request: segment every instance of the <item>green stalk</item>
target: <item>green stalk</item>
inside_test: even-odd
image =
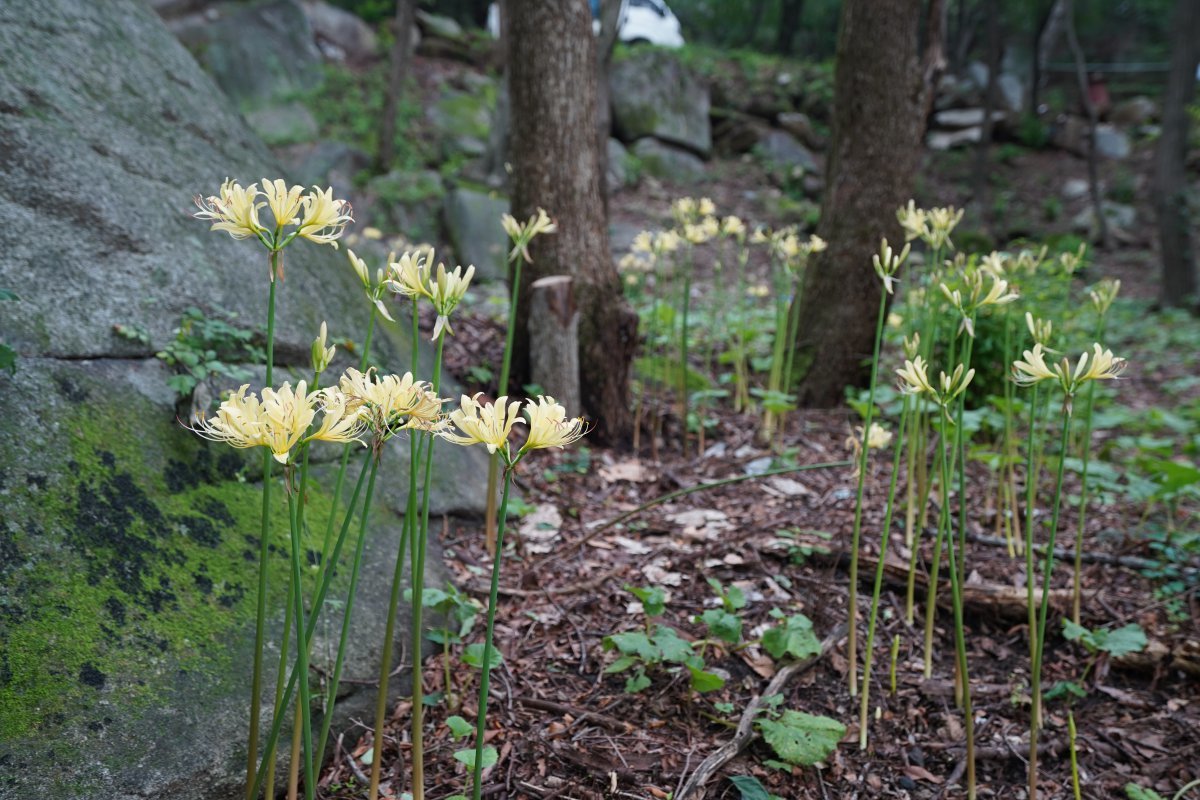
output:
[[[1033,697],[1040,697],[1041,673],[1054,558],[1053,554],[1056,540],[1070,428],[1069,397],[1064,399],[1062,430],[1059,458],[1049,537],[1045,553],[1042,595],[1039,612],[1037,642],[1031,676]],[[1031,722],[1029,768],[1029,800],[1037,800],[1037,742],[1040,719],[1036,719]]]
[[[1010,380],[1004,380],[1004,445],[1002,455],[1002,487],[1008,487],[1013,485],[1014,464],[1011,455],[1011,445],[1015,441],[1013,416],[1014,386]],[[1009,557],[1014,559],[1016,555],[1013,533],[1013,522],[1019,513],[1015,496],[1003,488],[997,505],[1003,518],[1005,536]],[[1005,318],[1003,356],[1005,365],[1013,363],[1011,351],[1012,327],[1012,316],[1009,306],[1005,306]]]
[[[884,520],[881,531],[879,557],[875,573],[868,626],[867,644],[865,648],[860,710],[860,749],[866,750],[868,736],[870,683],[879,603],[882,585],[895,497],[899,474],[904,432],[908,420],[911,395],[905,395],[902,415],[894,448],[892,471],[889,487]]]
[[[959,518],[959,544],[958,548],[960,568],[959,581],[965,583],[966,578],[965,570],[966,552],[967,508],[966,475],[966,436],[963,424],[966,398],[966,390],[959,395],[956,422],[956,451],[958,486]],[[969,336],[966,341],[962,363],[965,372],[970,369],[974,340],[974,336]],[[973,331],[977,314],[973,311],[971,315],[972,329]]]
[[[782,392],[782,376],[785,357],[784,350],[786,342],[789,312],[786,303],[785,282],[779,278],[787,270],[784,266],[776,264],[774,268],[773,282],[775,290],[775,316],[774,337],[772,346],[771,367],[768,379],[768,391],[774,393]],[[761,434],[763,441],[772,441],[775,428],[780,412],[767,408],[764,412]]]
[[[287,657],[289,649],[293,616],[294,599],[292,595],[297,590],[289,572],[288,589],[288,598],[285,611],[285,618],[281,640],[279,661],[276,680],[273,718],[279,717],[284,711],[282,704],[284,686],[287,675],[288,662]],[[275,764],[275,747],[273,742],[265,755],[264,762],[271,767],[266,770],[264,796],[268,798],[274,797]]]
[[[1038,639],[1036,608],[1034,598],[1034,545],[1033,518],[1036,493],[1037,476],[1036,469],[1036,447],[1037,431],[1041,421],[1038,414],[1039,406],[1039,384],[1034,383],[1030,400],[1026,477],[1025,542],[1027,613],[1031,667],[1036,655],[1036,643]],[[1034,691],[1031,695],[1031,718],[1034,722],[1035,727],[1040,727],[1041,697]]]
[[[859,458],[855,513],[852,534],[849,584],[848,633],[847,652],[849,693],[853,698],[857,689],[857,599],[859,548],[862,520],[862,511],[869,452],[868,442],[874,410],[874,402],[878,371],[878,365],[888,294],[881,289],[871,368],[868,401],[864,418],[861,454]]]
[[[792,299],[788,311],[787,330],[785,342],[785,356],[780,389],[787,395],[790,391],[793,381],[793,375],[794,359],[797,348],[796,343],[798,332],[800,305],[801,276],[797,275],[792,279],[791,294]]]
[[[308,677],[308,646],[310,639],[306,636],[301,639],[302,633],[306,626],[299,589],[301,585],[299,513],[299,503],[294,495],[289,491],[288,496],[289,512],[291,524],[291,545],[292,579],[297,588],[293,598],[297,641],[296,656],[296,670],[299,681],[299,704],[302,722],[302,735],[305,758],[304,769],[306,800],[315,800],[315,773],[312,754],[311,701]],[[317,615],[313,614],[311,621],[315,621]]]
[[[690,404],[687,389],[689,345],[689,324],[690,294],[693,264],[691,247],[689,244],[683,283],[682,310],[680,341],[680,374],[678,383],[681,421],[681,453],[686,456],[688,441],[688,421]]]
[[[337,652],[327,693],[326,710],[322,724],[316,753],[318,764],[322,763],[333,717],[333,708],[336,702],[349,635],[352,615],[360,571],[377,472],[382,456],[382,451],[373,459],[362,509],[359,516],[359,532],[352,564]]]
[[[1076,800],[1082,800],[1081,788],[1078,764],[1076,740],[1077,736],[1076,727],[1072,712],[1068,709],[1068,721],[1069,749],[1073,795]]]
[[[331,557],[334,562],[338,560],[351,522],[361,489],[367,473],[365,462],[351,499],[349,508],[344,518],[340,534]],[[282,725],[283,715],[276,715],[272,723],[266,743],[266,751],[273,754]],[[290,704],[295,692],[298,679],[298,671],[294,666],[290,673],[280,708],[285,708]],[[332,578],[332,570],[321,576],[321,581],[313,601],[314,607],[322,607]],[[263,784],[264,773],[268,771],[268,759],[265,753],[250,792],[251,797],[256,797]],[[310,643],[315,632],[316,622],[315,618],[310,618],[306,627],[305,641]]]
[[[246,779],[246,800],[253,800],[253,793],[257,775],[259,729],[260,725],[263,659],[266,622],[266,608],[268,588],[269,538],[270,530],[272,453],[268,449],[263,456],[263,478],[259,565],[257,596],[255,640],[250,709]],[[266,385],[271,386],[273,382],[273,360],[275,325],[276,283],[274,277],[279,255],[278,251],[272,250],[269,259],[270,277],[267,319],[266,365]]]
[[[890,663],[889,676],[890,694],[895,697],[897,690],[897,685],[896,670],[901,639],[899,634],[895,634],[892,639],[890,651]]]
[[[963,616],[962,579],[955,544],[955,538],[952,534],[947,537],[955,633],[955,642],[958,672],[961,682],[961,704],[964,715],[964,726],[966,738],[967,790],[968,800],[976,800],[976,786],[974,724]],[[944,487],[949,485],[950,473],[947,469],[944,446],[938,445],[941,452],[942,473],[941,477]],[[956,434],[956,450],[963,437],[961,426]]]
[[[504,473],[503,490],[498,523],[496,552],[493,561],[483,656],[482,660],[477,718],[475,755],[473,771],[472,800],[481,800],[484,741],[486,730],[486,711],[489,692],[490,664],[492,657],[494,623],[498,601],[499,578],[503,555],[503,538],[506,520],[506,514],[511,484],[511,471],[515,464],[506,467]]]
[[[737,291],[735,338],[736,345],[735,366],[736,389],[735,396],[735,411],[742,412],[747,410],[750,404],[749,385],[749,373],[746,354],[745,332],[746,322],[746,297],[745,274],[749,253],[744,244],[739,244]]]
[[[1082,469],[1081,474],[1081,493],[1078,522],[1075,541],[1073,572],[1072,618],[1076,625],[1081,624],[1081,580],[1083,539],[1087,519],[1088,483],[1095,393],[1096,383],[1090,382],[1087,389],[1084,414],[1084,437],[1081,450]],[[1103,341],[1105,322],[1105,317],[1101,315],[1097,328],[1095,342]]]
[[[422,645],[423,641],[423,600],[424,578],[429,523],[433,449],[436,439],[432,434],[425,434],[426,443],[423,487],[421,496],[420,523],[416,536],[410,540],[410,555],[412,575],[412,682],[413,688],[412,743],[413,800],[424,800],[424,780],[423,711],[424,706]],[[435,355],[432,387],[435,394],[439,388],[445,338],[444,332],[438,339]]]
[[[504,353],[498,387],[498,395],[502,396],[507,395],[510,376],[512,353],[514,345],[517,312],[522,269],[524,258],[519,253],[513,261],[513,274]],[[489,554],[493,553],[495,547],[497,482],[498,478],[497,460],[494,455],[489,460],[486,501],[485,526],[485,539]]]

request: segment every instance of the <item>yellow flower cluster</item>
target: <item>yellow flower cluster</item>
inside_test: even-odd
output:
[[[282,179],[262,180],[262,190],[256,182],[244,188],[237,182],[227,178],[222,184],[219,195],[206,197],[197,196],[193,199],[200,210],[194,214],[195,218],[212,221],[211,230],[227,232],[235,239],[255,237],[271,250],[280,250],[298,236],[318,244],[329,244],[335,248],[347,224],[353,221],[352,208],[346,200],[333,198],[331,187],[323,190],[315,186],[307,194],[301,186],[289,186]],[[259,209],[268,206],[273,217],[273,228],[263,225],[259,217]]]
[[[513,243],[513,247],[509,255],[509,261],[515,260],[519,254],[529,263],[533,261],[528,249],[529,245],[536,236],[556,232],[558,227],[551,219],[545,210],[539,207],[536,213],[523,225],[512,216],[506,213],[502,215],[501,222],[503,228]]]
[[[339,382],[340,391],[349,399],[349,408],[358,411],[364,423],[375,435],[378,440],[385,440],[403,429],[438,430],[445,426],[441,411],[444,400],[434,393],[429,383],[415,380],[410,372],[400,376],[392,374],[380,376],[373,368],[364,373],[350,367]]]
[[[224,442],[236,448],[269,447],[276,461],[287,464],[293,447],[308,441],[346,442],[357,441],[364,431],[364,424],[344,393],[333,388],[308,393],[306,381],[300,381],[294,389],[286,382],[279,389],[263,388],[260,398],[253,393],[247,394],[248,384],[244,385],[220,405],[214,417],[198,422],[194,430],[207,439]],[[308,433],[318,409],[323,413],[321,423],[312,433]]]
[[[1033,349],[1024,351],[1023,359],[1013,362],[1013,380],[1019,385],[1028,386],[1048,380],[1057,383],[1066,396],[1068,414],[1070,410],[1070,400],[1084,384],[1090,381],[1117,379],[1127,365],[1125,359],[1114,356],[1111,350],[1105,349],[1098,343],[1094,343],[1091,351],[1086,351],[1079,357],[1073,369],[1069,359],[1065,357],[1051,366],[1045,362],[1045,348],[1038,342]]]
[[[963,218],[963,210],[951,207],[935,208],[926,210],[916,208],[914,201],[910,200],[907,206],[898,210],[897,217],[905,233],[906,241],[910,242],[919,238],[936,251],[945,248],[953,249],[953,243],[950,238],[950,234]]]
[[[976,373],[974,369],[965,370],[963,364],[959,364],[951,375],[941,371],[937,387],[929,380],[927,363],[922,357],[918,356],[913,359],[905,361],[904,367],[897,370],[900,381],[899,388],[902,393],[916,395],[929,395],[943,410],[947,410],[951,402],[967,388]]]
[[[508,440],[514,426],[527,424],[519,416],[521,405],[519,401],[510,402],[507,396],[500,397],[493,403],[480,403],[478,393],[474,397],[462,396],[459,409],[450,412],[449,419],[458,430],[442,432],[441,437],[460,446],[484,445],[490,453],[499,453],[508,466],[513,466],[528,452],[536,449],[561,448],[576,442],[588,432],[583,418],[567,419],[565,408],[551,397],[543,396],[525,402],[524,412],[528,418],[529,432],[525,442],[514,455],[511,451]]]

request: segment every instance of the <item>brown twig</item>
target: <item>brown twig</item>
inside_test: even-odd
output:
[[[624,734],[633,732],[635,728],[632,724],[606,715],[539,698],[520,696],[514,698],[515,702],[527,707],[552,712],[563,715],[569,715],[578,719],[591,721],[608,728],[616,732]]]
[[[812,667],[846,634],[848,627],[843,622],[822,641],[820,652],[806,659],[789,664],[778,671],[762,694],[754,698],[747,706],[740,719],[734,738],[708,756],[695,770],[675,796],[675,800],[684,800],[700,791],[706,782],[720,769],[744,750],[756,735],[754,724],[766,698],[780,693],[784,686],[794,677]]]

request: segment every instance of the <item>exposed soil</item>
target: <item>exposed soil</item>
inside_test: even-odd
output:
[[[613,526],[605,523],[662,494],[745,473],[771,452],[754,441],[755,421],[722,411],[699,456],[695,439],[681,452],[679,419],[666,399],[647,398],[641,453],[593,449],[541,454],[522,464],[517,485],[534,511],[508,535],[515,546],[505,557],[495,639],[505,661],[493,674],[488,743],[499,749],[500,761],[485,774],[485,795],[500,798],[672,797],[704,759],[732,738],[739,716],[779,667],[755,645],[735,652],[709,647],[706,662],[728,677],[724,689],[703,695],[690,692],[686,675],[652,671],[652,685],[635,696],[624,692],[624,677],[603,672],[614,657],[600,645],[607,634],[638,628],[642,619],[624,586],[664,585],[671,595],[662,621],[695,641],[705,633],[691,618],[713,605],[707,576],[741,587],[750,601],[744,613],[747,633],[768,621],[771,608],[808,615],[822,637],[847,621],[847,551],[853,521],[855,480],[848,466],[800,472],[693,493],[642,511]],[[1087,526],[1083,622],[1089,628],[1139,622],[1151,641],[1149,652],[1113,663],[1101,658],[1087,670],[1086,696],[1072,701],[1084,797],[1122,797],[1130,780],[1169,796],[1194,777],[1200,745],[1200,628],[1194,571],[1185,595],[1160,596],[1143,560],[1155,558],[1141,531],[1166,524],[1161,507],[1146,519],[1140,506],[1093,507]],[[952,620],[948,609],[939,611],[933,678],[922,678],[920,621],[925,595],[919,591],[917,627],[903,622],[903,577],[894,577],[907,563],[900,518],[894,525],[876,651],[869,747],[858,749],[858,703],[848,696],[844,638],[783,687],[784,707],[835,718],[848,726],[846,738],[823,767],[782,771],[763,764],[774,756],[760,739],[720,769],[698,797],[738,797],[728,775],[755,775],[780,798],[964,798],[963,714],[955,708]],[[969,665],[975,706],[980,797],[1025,798],[1029,706],[1023,560],[1010,558],[998,536],[995,475],[975,460],[969,469]],[[770,180],[753,162],[716,163],[713,182],[699,187],[672,186],[649,180],[611,200],[616,234],[665,224],[670,200],[683,194],[710,195],[720,210],[756,223],[783,224],[770,216]],[[469,790],[467,770],[451,754],[471,741],[453,742],[444,720],[451,714],[476,719],[477,673],[453,659],[450,685],[445,687],[440,653],[432,653],[426,666],[426,693],[445,693],[427,714],[427,785],[434,800]],[[1010,205],[1035,223],[1029,234],[1062,233],[1082,204],[1067,202],[1052,222],[1041,211],[1067,178],[1085,177],[1084,162],[1057,152],[1026,152],[995,170]],[[1149,160],[1141,151],[1128,163],[1104,167],[1109,180],[1129,173],[1142,222],[1118,249],[1099,253],[1088,282],[1109,274],[1122,278],[1124,296],[1151,297],[1155,292],[1145,177]],[[852,420],[848,410],[795,412],[774,447],[801,465],[843,461]],[[449,568],[466,592],[486,603],[488,566],[480,520],[448,520],[443,534]],[[1070,796],[1066,702],[1050,700],[1042,744],[1041,797]],[[477,315],[458,322],[446,362],[461,375],[470,365],[498,363],[504,339],[497,323]],[[346,734],[321,783],[325,798],[364,797],[363,756],[374,740],[362,725]],[[918,202],[962,205],[973,155],[930,155]],[[890,467],[880,458],[868,474],[861,596],[868,603]],[[408,791],[409,701],[395,707],[382,749],[387,797]],[[1061,638],[1058,620],[1051,620],[1044,684],[1081,679],[1089,664],[1086,652]],[[1160,380],[1176,373],[1169,363],[1130,383],[1125,402],[1144,407],[1167,404]],[[1065,613],[1070,564],[1057,564],[1052,618]],[[895,694],[888,691],[888,645],[899,636]],[[1064,509],[1059,546],[1068,546],[1077,518],[1071,506]],[[649,431],[656,416],[663,420],[663,438],[652,450]],[[1176,508],[1176,526],[1194,525],[1194,508]],[[1004,235],[1018,227],[999,214],[991,226]],[[924,536],[921,563],[929,563],[933,537]],[[482,623],[470,639],[482,641]]]

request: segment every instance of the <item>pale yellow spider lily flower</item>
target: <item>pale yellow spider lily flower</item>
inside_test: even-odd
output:
[[[430,266],[435,252],[431,249],[426,253],[416,252],[404,252],[398,261],[392,253],[389,257],[387,286],[390,290],[406,297],[415,298],[423,297],[432,298],[430,286]]]
[[[556,447],[562,448],[579,440],[588,432],[583,418],[567,419],[565,408],[549,396],[539,396],[536,401],[530,400],[526,402],[524,411],[529,420],[529,436],[520,450],[519,454],[532,450]]]
[[[683,239],[692,244],[702,244],[708,241],[711,236],[710,230],[703,224],[686,223],[683,229]]]
[[[461,396],[460,408],[450,412],[449,419],[459,432],[443,431],[440,436],[450,442],[464,446],[484,444],[490,454],[500,451],[507,464],[509,460],[508,438],[516,424],[526,424],[519,416],[520,401],[508,402],[508,396],[501,396],[495,403],[479,404],[480,392],[473,397]]]
[[[277,232],[286,226],[299,224],[299,214],[304,187],[297,185],[289,188],[286,182],[282,178],[272,181],[265,178],[262,181],[263,188],[262,192],[274,217]]]
[[[211,196],[204,198],[198,195],[193,200],[200,210],[192,215],[198,219],[213,221],[210,230],[227,232],[235,239],[244,239],[267,232],[258,219],[258,209],[267,204],[256,201],[260,193],[255,183],[243,189],[237,182],[227,178],[222,184],[219,196]]]
[[[1127,365],[1126,359],[1115,357],[1112,351],[1104,348],[1098,343],[1094,343],[1090,358],[1088,353],[1081,355],[1073,376],[1074,383],[1078,386],[1090,380],[1109,380],[1116,379],[1123,372]]]
[[[927,228],[927,215],[925,211],[916,207],[914,201],[910,199],[906,207],[901,207],[897,212],[897,218],[905,234],[905,241],[910,242],[916,239],[925,239],[928,233]]]
[[[1006,273],[1006,265],[1010,257],[1007,253],[996,251],[992,251],[991,253],[983,257],[980,262],[980,267],[994,276],[998,278],[1004,277]]]
[[[671,212],[676,221],[682,224],[692,221],[697,215],[697,205],[696,200],[690,197],[684,197],[676,200],[672,203]]]
[[[394,374],[378,375],[373,368],[364,373],[350,367],[343,375],[339,384],[341,392],[348,398],[351,409],[357,409],[376,436],[384,439],[401,429],[412,427],[422,427],[435,421],[440,415],[443,400],[430,391],[430,383],[415,380],[411,372],[398,376]]]
[[[1053,329],[1053,320],[1036,318],[1028,310],[1025,315],[1026,324],[1036,344],[1040,344],[1048,348]]]
[[[883,283],[888,295],[894,294],[895,274],[907,258],[911,249],[911,245],[907,243],[899,253],[895,253],[885,238],[881,240],[880,252],[873,256],[872,262],[877,275]]]
[[[314,185],[313,192],[302,197],[303,215],[297,235],[319,244],[328,244],[337,249],[337,240],[343,234],[345,226],[353,221],[351,205],[345,199],[333,199],[332,188],[322,190]]]
[[[1062,253],[1060,256],[1060,263],[1066,273],[1069,275],[1073,274],[1083,263],[1086,255],[1086,244],[1081,244],[1075,253]]]
[[[322,416],[321,425],[306,440],[313,440],[337,443],[362,442],[359,438],[366,431],[366,424],[359,412],[350,409],[350,399],[337,389],[327,388],[315,394],[320,397]]]
[[[262,406],[256,394],[246,394],[250,384],[244,384],[221,403],[214,417],[207,420],[200,418],[195,420],[194,432],[207,439],[226,443],[233,447],[243,449],[264,445],[264,423],[262,417]]]
[[[655,250],[654,243],[654,235],[649,231],[644,230],[638,233],[635,237],[631,246],[631,250],[636,253],[652,254]]]
[[[810,237],[807,248],[810,253],[820,253],[827,249],[827,242],[819,236],[813,233]],[[905,251],[907,253],[907,247]]]
[[[1029,386],[1044,380],[1058,380],[1059,375],[1046,364],[1045,357],[1045,349],[1041,343],[1035,343],[1033,349],[1024,351],[1023,360],[1013,361],[1013,381],[1022,386]]]
[[[730,215],[725,217],[721,223],[721,231],[723,235],[740,240],[744,238],[746,231],[743,221],[737,216]]]
[[[1092,304],[1102,316],[1106,315],[1120,291],[1121,281],[1109,278],[1099,282],[1089,293]]]
[[[431,299],[438,316],[437,316],[431,340],[436,341],[444,332],[454,335],[449,321],[450,315],[461,301],[469,286],[476,269],[472,264],[464,274],[461,266],[456,267],[453,272],[447,273],[444,264],[438,264],[437,280],[431,286]]]
[[[663,254],[674,252],[678,250],[681,244],[681,240],[679,235],[676,231],[670,230],[660,232],[655,239],[655,249],[658,253]]]
[[[721,222],[714,216],[705,216],[700,224],[702,228],[707,235],[709,239],[715,238],[721,234]]]
[[[327,341],[327,326],[325,320],[321,324],[319,334],[311,346],[311,359],[314,372],[319,374],[325,372],[336,353],[336,346],[326,347]]]
[[[900,391],[907,394],[936,393],[928,378],[927,366],[921,355],[905,362],[904,367],[896,371],[901,381],[900,386]]]
[[[368,290],[371,288],[371,283],[368,268],[364,260],[357,256],[352,249],[347,248],[347,253],[348,261],[358,277],[364,288]]]
[[[697,204],[697,211],[700,216],[708,217],[716,214],[716,210],[715,205],[711,199],[707,197],[702,197]]]
[[[963,218],[963,210],[952,207],[933,208],[926,213],[928,226],[926,231],[925,240],[930,246],[939,249],[944,246],[954,248],[950,236],[954,229]]]
[[[974,369],[964,370],[964,364],[958,364],[952,375],[948,375],[944,372],[940,373],[939,381],[940,385],[939,400],[943,406],[948,405],[950,401],[963,392],[972,381],[976,371]]]
[[[1008,281],[994,275],[992,284],[987,294],[981,299],[977,301],[976,308],[994,305],[1004,305],[1015,301],[1019,298],[1019,294],[1015,291],[1010,291]]]
[[[531,216],[527,222],[523,224],[519,223],[512,215],[506,213],[502,215],[501,220],[502,226],[514,245],[509,256],[510,261],[515,259],[518,254],[522,255],[527,262],[533,263],[528,249],[529,245],[536,236],[556,232],[558,227],[551,219],[545,210],[539,207],[535,215]]]
[[[382,298],[383,291],[385,287],[383,270],[377,270],[375,281],[371,281],[366,263],[347,247],[348,259],[363,285],[365,293],[368,299],[376,308],[381,316],[390,321],[395,321]]]
[[[910,360],[915,359],[920,351],[920,332],[914,332],[911,337],[905,337],[903,340],[903,350],[907,359]]]

